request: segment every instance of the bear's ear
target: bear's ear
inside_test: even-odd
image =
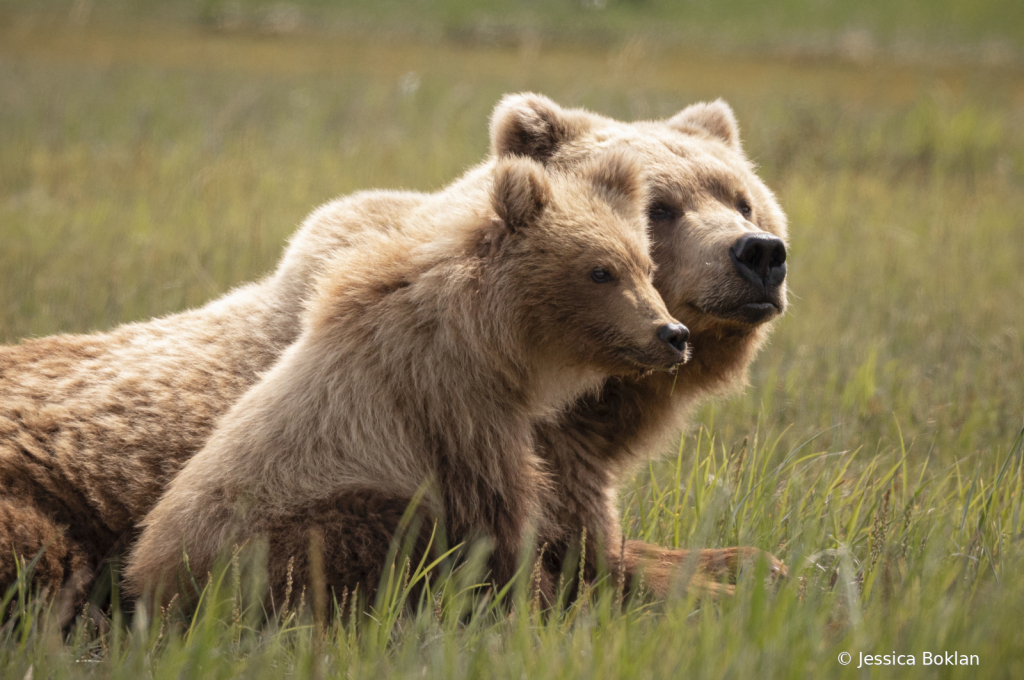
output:
[[[670,126],[682,132],[691,133],[699,131],[712,135],[736,150],[740,150],[740,138],[738,125],[732,109],[724,100],[718,99],[709,103],[700,102],[687,107],[667,121]]]
[[[536,161],[524,158],[508,157],[498,161],[494,171],[494,177],[490,196],[493,209],[512,233],[535,222],[550,201],[550,187],[545,175],[543,167]]]
[[[531,93],[505,95],[494,109],[490,124],[491,151],[495,157],[500,158],[510,155],[525,156],[545,163],[564,144],[579,137],[590,128],[590,123],[583,112],[565,110],[546,97]]]
[[[588,162],[584,171],[605,200],[619,213],[630,216],[642,211],[646,202],[646,186],[643,170],[638,158],[632,153],[624,149],[599,155]]]

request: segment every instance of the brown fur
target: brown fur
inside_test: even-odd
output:
[[[355,488],[326,500],[306,506],[289,515],[288,522],[274,521],[251,526],[252,533],[265,536],[269,555],[267,581],[272,600],[280,606],[289,598],[293,603],[302,589],[316,586],[311,552],[321,551],[323,570],[323,585],[331,591],[339,604],[352,603],[357,596],[370,603],[392,563],[388,559],[393,540],[411,538],[409,555],[405,555],[413,569],[425,555],[434,558],[441,554],[443,537],[424,508],[417,508],[406,518],[411,499],[391,495],[372,488]],[[393,560],[397,579],[403,579],[406,572],[406,561]]]
[[[276,273],[194,311],[89,336],[55,336],[0,349],[0,588],[15,574],[13,551],[27,561],[47,546],[36,574],[41,583],[59,584],[78,572],[81,585],[106,556],[119,550],[178,469],[203,446],[218,420],[299,335],[299,315],[317,274],[331,257],[376,233],[400,236],[422,216],[479,199],[493,172],[493,157],[437,194],[362,192],[328,204],[313,212],[293,238]],[[724,103],[695,104],[668,121],[624,123],[581,110],[567,110],[536,94],[506,97],[492,119],[492,155],[528,154],[564,170],[607,150],[628,149],[642,157],[651,203],[665,202],[679,211],[668,220],[652,219],[656,283],[672,314],[690,327],[693,359],[680,370],[674,388],[658,375],[639,380],[610,379],[598,396],[585,396],[556,423],[537,428],[538,453],[553,473],[549,515],[560,519],[544,529],[555,569],[584,526],[611,566],[620,556],[616,490],[637,464],[658,453],[665,438],[677,434],[697,401],[742,385],[746,368],[767,335],[767,326],[751,326],[723,315],[729,300],[743,294],[741,282],[730,267],[726,251],[739,232],[761,229],[785,238],[785,217],[741,151],[734,116]],[[754,208],[750,221],[739,219],[729,198],[741,190]],[[628,551],[626,568],[632,573],[651,552]],[[498,246],[486,239],[479,244],[481,254]],[[283,518],[280,531],[287,536],[292,519]],[[336,515],[324,523],[329,535]],[[355,510],[348,525],[360,521]],[[588,563],[598,551],[587,549]]]
[[[290,342],[293,333],[264,322],[281,313],[271,297],[262,304],[246,288],[217,303],[228,319],[193,312],[154,322],[124,326],[109,334],[46,338],[0,349],[0,562],[0,586],[12,582],[16,569],[11,548],[26,561],[48,546],[36,571],[39,582],[56,584],[76,573],[83,587],[102,561],[151,506],[181,465],[212,430],[226,403],[234,402],[262,368]],[[232,333],[232,325],[241,330],[243,317],[252,319],[258,334]],[[206,363],[195,362],[196,352],[205,354]]]
[[[549,544],[551,567],[556,568],[585,528],[588,536],[587,575],[594,576],[599,560],[615,571],[623,568],[630,580],[647,568],[665,574],[664,563],[685,564],[690,554],[631,542],[620,566],[621,531],[616,499],[618,484],[628,479],[635,467],[660,452],[668,437],[678,436],[690,412],[703,399],[742,386],[747,366],[767,337],[768,325],[747,323],[730,311],[753,296],[747,285],[732,268],[727,249],[744,233],[764,231],[786,239],[786,219],[770,191],[765,187],[742,152],[735,116],[723,101],[692,105],[666,122],[621,123],[579,110],[564,110],[537,94],[507,97],[496,110],[492,123],[493,154],[518,153],[519,147],[503,148],[502,140],[521,140],[526,131],[508,132],[529,120],[529,130],[547,140],[547,164],[556,167],[570,167],[590,150],[629,148],[640,155],[647,178],[651,206],[670,209],[666,217],[652,211],[653,256],[658,267],[655,283],[670,312],[690,329],[691,358],[675,375],[651,374],[641,378],[611,378],[598,395],[585,395],[557,422],[537,425],[538,450],[553,472],[555,491],[546,497],[549,515],[561,520],[539,538]],[[697,576],[704,581],[721,577],[720,570],[708,568],[707,552],[702,552]],[[652,578],[651,585],[658,594],[668,593],[669,581]],[[781,314],[786,305],[784,285],[773,301]],[[786,568],[770,554],[765,556],[773,570],[782,574]],[[741,199],[753,208],[748,219],[737,210]],[[719,562],[738,568],[742,560],[729,559],[726,551]],[[537,120],[553,122],[545,129]],[[542,111],[535,116],[523,111]]]
[[[684,355],[658,336],[658,329],[673,322],[653,286],[641,179],[638,165],[617,152],[609,158],[595,157],[579,174],[547,176],[537,161],[508,156],[498,162],[488,201],[434,215],[404,238],[388,236],[331,262],[304,314],[302,335],[263,378],[227,414],[205,447],[183,468],[148,517],[125,572],[133,592],[155,587],[166,599],[174,594],[183,549],[193,574],[204,575],[222,550],[312,503],[343,497],[348,490],[369,488],[409,498],[428,480],[430,505],[454,544],[484,537],[492,544],[490,570],[496,584],[506,584],[516,572],[529,526],[541,521],[540,495],[547,477],[532,445],[534,424],[548,419],[609,376],[672,368]],[[596,267],[612,272],[615,282],[599,283],[591,279]],[[271,553],[272,565],[285,557]]]

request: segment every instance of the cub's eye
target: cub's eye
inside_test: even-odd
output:
[[[675,210],[669,205],[659,202],[651,205],[648,210],[648,218],[651,223],[664,222],[675,220],[676,215]]]
[[[607,283],[613,281],[613,277],[609,270],[603,267],[595,267],[591,273],[591,278],[594,283]]]
[[[737,204],[737,208],[741,214],[745,219],[749,219],[752,213],[752,209],[749,203],[745,198],[740,198]]]

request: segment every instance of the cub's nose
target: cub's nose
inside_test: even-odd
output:
[[[666,324],[658,328],[657,335],[659,339],[668,343],[679,352],[684,352],[689,335],[689,331],[687,327],[677,322],[672,324]]]
[[[767,294],[769,288],[779,286],[786,277],[786,249],[784,243],[777,237],[763,232],[745,234],[738,239],[729,250],[730,257],[737,272],[747,280]]]

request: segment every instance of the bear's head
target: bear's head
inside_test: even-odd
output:
[[[546,170],[537,160],[508,154],[496,163],[490,195],[495,218],[479,243],[492,289],[497,289],[499,299],[524,311],[501,316],[522,321],[532,346],[539,348],[560,366],[592,367],[605,375],[624,375],[674,367],[685,360],[688,330],[670,315],[653,284],[654,270],[646,224],[647,195],[639,162],[629,152],[615,151],[597,155],[571,172]]]
[[[610,151],[628,149],[639,157],[646,179],[646,217],[651,231],[652,253],[657,269],[655,284],[671,313],[691,330],[692,360],[680,370],[711,390],[741,375],[767,334],[768,322],[783,313],[786,303],[786,218],[772,194],[756,174],[741,148],[737,124],[731,108],[723,101],[691,105],[667,120],[624,123],[580,109],[564,109],[539,94],[508,95],[497,105],[490,124],[493,156],[526,155],[541,161],[548,168],[572,169]]]

